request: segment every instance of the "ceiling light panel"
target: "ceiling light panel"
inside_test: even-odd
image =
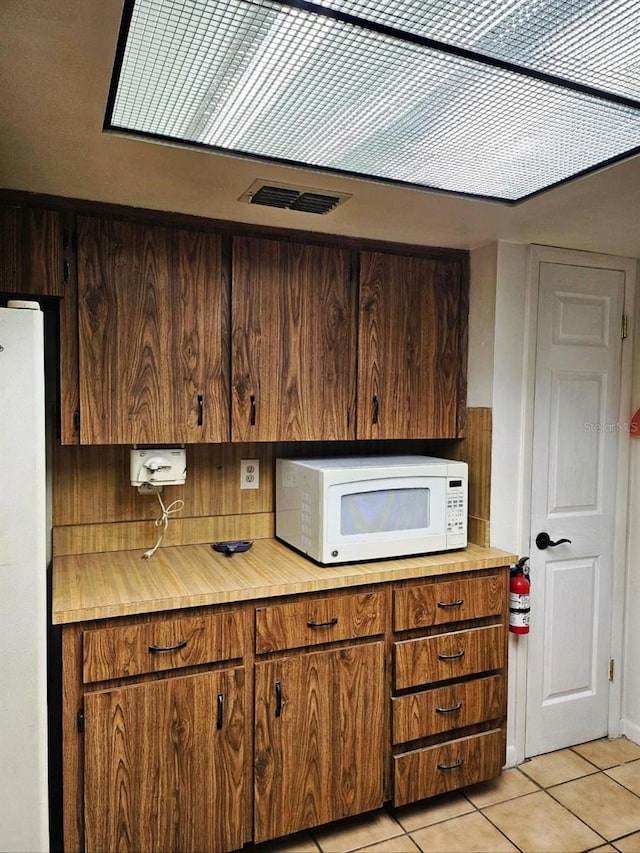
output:
[[[640,0],[485,0],[478,2],[471,0],[399,0],[307,0],[312,4],[474,52],[635,100],[640,98]]]
[[[311,11],[264,0],[136,0],[106,127],[207,146],[215,149],[459,193],[516,200],[640,147],[640,112],[634,108],[397,38]],[[396,14],[414,14],[416,7],[460,8],[461,3],[405,3],[394,6]],[[349,14],[384,8],[383,4],[345,2]],[[510,0],[477,4],[492,11],[528,5]],[[462,31],[469,15],[459,26],[453,16],[448,26]]]

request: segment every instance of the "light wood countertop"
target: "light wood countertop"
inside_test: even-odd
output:
[[[272,538],[256,540],[249,551],[226,557],[204,544],[160,548],[150,560],[142,559],[143,550],[107,552],[58,557],[54,559],[52,624],[66,624],[96,619],[268,598],[278,596],[319,591],[509,565],[517,560],[516,555],[496,549],[470,545],[465,550],[391,560],[326,567],[320,567]]]

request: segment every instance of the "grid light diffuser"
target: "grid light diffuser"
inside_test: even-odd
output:
[[[309,0],[310,4],[362,18],[372,23],[383,24],[404,32],[430,39],[529,69],[618,95],[636,99],[640,98],[640,0],[481,0],[428,0],[424,3],[407,0]]]
[[[486,0],[482,2],[361,2],[354,0],[279,2],[272,0],[133,0],[127,3],[105,127],[250,156],[438,190],[515,201],[640,149],[639,74],[630,72],[640,60],[634,17],[640,3],[617,0]],[[598,53],[602,45],[614,52],[605,59]]]

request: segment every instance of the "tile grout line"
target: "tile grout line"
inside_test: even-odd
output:
[[[566,811],[579,821],[586,827],[597,835],[603,840],[604,844],[613,846],[612,842],[604,836],[600,832],[590,825],[582,818],[561,802],[554,796],[551,789],[587,778],[591,778],[599,774],[605,775],[603,770],[599,769],[596,773],[590,773],[550,786],[544,790],[552,799]],[[588,762],[592,764],[593,762]]]
[[[505,837],[508,842],[515,847],[518,853],[523,853],[522,849],[504,832],[493,822],[489,816],[484,813],[483,809],[488,808],[492,805],[497,805],[500,803],[492,803],[482,807],[476,807],[476,809],[499,833]],[[508,802],[519,799],[527,795],[528,794],[523,794],[498,802]],[[541,788],[535,780],[530,780],[537,786],[539,790],[543,790]],[[471,802],[472,802],[465,792],[464,796]],[[532,794],[536,792],[528,792]]]
[[[628,838],[636,834],[638,834],[639,830],[637,830],[615,838],[607,843],[614,847],[618,842],[623,841]]]
[[[603,774],[607,776],[610,779],[618,784],[623,788],[638,798],[640,803],[640,795],[634,790],[630,788],[625,784],[614,777],[610,776],[609,773],[603,770]],[[612,770],[625,765],[614,765],[613,767],[607,768],[607,770]]]
[[[573,754],[595,767],[598,772],[604,772],[605,769],[612,769],[610,768],[603,768],[598,765],[593,761],[591,759],[587,758],[579,752],[573,747],[567,747]],[[611,767],[620,766],[615,764]]]

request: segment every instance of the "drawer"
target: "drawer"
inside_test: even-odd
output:
[[[352,594],[323,598],[301,598],[291,603],[256,608],[256,653],[262,653],[382,634],[384,630],[384,594],[376,591],[360,594]]]
[[[398,690],[490,671],[500,669],[505,665],[506,653],[506,628],[499,625],[446,633],[430,637],[399,641],[394,644],[395,657],[394,678],[394,688]]]
[[[482,678],[393,698],[392,705],[393,744],[398,744],[486,721],[502,719],[506,715],[505,698],[505,680],[502,676],[496,675]]]
[[[506,752],[506,736],[502,730],[492,730],[487,732],[394,756],[393,763],[394,791],[393,804],[399,806],[489,779],[498,775],[505,762]]]
[[[243,656],[242,612],[230,611],[201,616],[188,616],[87,631],[83,632],[83,682],[87,683],[238,658]]]
[[[393,627],[395,631],[402,631],[411,629],[498,615],[505,611],[507,604],[507,570],[496,575],[424,584],[399,589],[394,592],[393,607]]]

